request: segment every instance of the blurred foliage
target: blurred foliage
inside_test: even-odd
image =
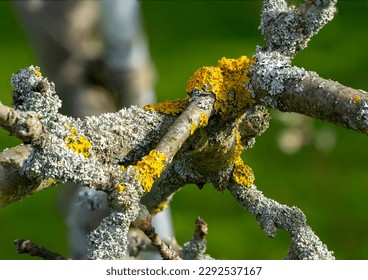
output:
[[[314,132],[327,128],[332,129],[337,138],[334,148],[323,152],[312,142],[302,147],[297,154],[288,155],[282,152],[277,143],[277,134],[286,127],[284,123],[274,118],[265,134],[258,138],[254,148],[244,153],[245,162],[253,167],[256,177],[256,185],[268,196],[282,203],[300,207],[307,216],[309,224],[334,253],[338,259],[368,259],[368,223],[367,204],[368,194],[366,164],[366,136],[319,121],[311,121]],[[156,88],[159,100],[179,98],[185,96],[185,83],[194,71],[204,65],[215,65],[220,57],[236,58],[242,55],[252,56],[256,46],[264,43],[258,27],[262,1],[142,1],[143,14],[151,52],[158,76]],[[218,193],[208,184],[201,190],[192,185],[184,187],[172,200],[172,212],[177,240],[181,243],[190,240],[194,227],[194,221],[198,215],[205,219],[209,224],[208,251],[214,258],[229,259],[280,259],[286,255],[290,240],[287,233],[279,231],[275,240],[271,240],[262,232],[254,218],[238,206],[228,192]],[[368,1],[339,1],[338,6],[339,11],[334,20],[312,39],[308,48],[297,55],[294,64],[316,72],[321,76],[355,88],[368,89],[367,71],[368,57],[368,23],[367,19]],[[29,197],[0,210],[0,259],[24,259],[28,257],[16,255],[12,241],[17,238],[28,238],[41,245],[67,255],[67,243],[66,230],[57,205],[57,187]],[[10,2],[0,1],[1,20],[0,53],[0,100],[9,105],[11,88],[9,82],[12,73],[31,64],[38,64],[27,37],[14,14]],[[0,131],[0,150],[15,145],[20,142]],[[297,4],[301,1],[289,1]]]

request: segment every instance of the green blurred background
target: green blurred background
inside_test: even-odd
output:
[[[296,118],[289,114],[272,113],[274,118],[265,134],[258,138],[254,148],[244,153],[244,161],[254,169],[257,187],[266,195],[284,204],[299,206],[306,215],[310,226],[335,254],[337,259],[368,259],[368,175],[366,171],[368,153],[366,136],[322,122],[303,119],[306,142],[296,153],[286,153],[279,145],[281,135],[291,127],[286,120]],[[142,1],[143,14],[151,52],[158,74],[157,92],[159,100],[185,97],[185,83],[195,70],[204,65],[215,65],[220,57],[236,58],[242,55],[252,56],[256,46],[264,43],[258,27],[262,1]],[[286,256],[290,240],[287,233],[280,231],[274,240],[268,238],[260,229],[255,219],[237,205],[229,193],[219,194],[210,185],[206,185],[202,191],[193,186],[184,187],[171,202],[176,237],[180,245],[190,239],[194,228],[194,222],[197,216],[203,217],[209,224],[208,253],[218,259],[280,259]],[[297,55],[294,64],[317,72],[320,76],[334,80],[351,87],[368,90],[368,19],[368,1],[339,1],[338,6],[339,11],[334,20],[312,39],[308,48]],[[61,187],[55,187],[42,192],[0,210],[0,259],[25,259],[29,257],[16,254],[13,239],[25,238],[64,255],[68,255],[66,228],[57,205],[57,195]],[[33,49],[14,12],[10,1],[0,1],[0,100],[10,106],[11,87],[9,82],[11,75],[19,69],[31,65],[39,65]],[[20,142],[0,130],[0,150],[16,145]]]

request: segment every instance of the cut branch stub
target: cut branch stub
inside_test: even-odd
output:
[[[5,129],[10,132],[10,134],[24,141],[29,143],[33,141],[35,143],[39,141],[41,136],[43,132],[43,127],[39,119],[41,117],[34,112],[19,112],[11,108],[4,105],[0,101],[0,125]]]

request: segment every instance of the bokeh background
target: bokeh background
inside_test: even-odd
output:
[[[287,205],[294,205],[302,209],[306,215],[310,226],[335,254],[337,259],[368,259],[368,182],[367,163],[368,153],[366,136],[323,122],[298,115],[271,111],[273,119],[268,130],[258,138],[254,147],[243,154],[245,162],[254,169],[257,187],[267,196]],[[146,32],[149,40],[150,50],[158,75],[156,90],[158,100],[185,97],[185,83],[194,71],[203,65],[215,65],[221,57],[237,58],[242,55],[252,56],[256,46],[264,43],[258,28],[262,1],[147,1],[141,1]],[[201,190],[190,184],[176,194],[171,204],[176,238],[181,245],[191,238],[196,217],[201,215],[209,224],[208,253],[218,259],[280,259],[286,256],[290,240],[287,233],[280,231],[274,240],[268,238],[259,227],[255,219],[242,209],[228,193],[220,194],[208,184]],[[368,90],[368,1],[343,1],[339,0],[337,17],[312,39],[308,48],[297,55],[294,64],[316,72],[321,76],[355,88]],[[0,259],[28,259],[29,257],[16,254],[13,240],[19,238],[29,239],[38,244],[68,256],[66,228],[57,204],[57,198],[61,185],[34,195],[0,210]],[[16,70],[32,65],[39,65],[34,50],[13,10],[11,1],[0,1],[0,101],[11,106],[11,94],[10,77]],[[18,140],[0,130],[0,150],[19,144]]]

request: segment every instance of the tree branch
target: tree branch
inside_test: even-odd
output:
[[[207,224],[201,217],[197,217],[195,224],[196,224],[195,230],[192,239],[188,242],[184,244],[181,250],[180,254],[183,259],[188,260],[208,260],[213,259],[213,258],[206,254],[207,244],[207,242],[205,238],[208,232],[208,228]]]
[[[4,207],[11,203],[22,199],[32,194],[54,185],[58,182],[50,179],[30,180],[26,175],[21,173],[24,163],[31,153],[32,147],[29,145],[20,145],[6,150],[0,153],[0,207]]]
[[[186,101],[168,102],[163,106],[149,106],[145,110],[132,107],[113,114],[105,114],[83,120],[70,118],[58,113],[61,103],[57,96],[53,85],[34,67],[23,69],[12,76],[14,110],[0,105],[0,115],[3,125],[9,127],[11,131],[32,142],[32,148],[23,149],[17,161],[9,160],[4,152],[0,167],[11,174],[20,175],[20,189],[9,190],[11,183],[1,189],[7,190],[1,198],[2,205],[21,198],[24,193],[32,193],[36,182],[50,181],[72,181],[88,187],[106,192],[112,213],[89,236],[89,259],[119,259],[127,253],[129,226],[141,215],[143,196],[153,199],[146,207],[152,212],[159,211],[178,189],[187,183],[195,183],[200,186],[211,181],[218,190],[223,190],[227,187],[240,204],[255,216],[268,236],[274,237],[278,227],[291,233],[292,242],[287,259],[333,259],[333,255],[308,226],[304,215],[298,208],[285,206],[265,197],[252,185],[254,178],[250,168],[244,164],[240,156],[242,151],[253,146],[256,137],[262,134],[268,127],[269,116],[264,107],[254,103],[276,108],[283,111],[295,111],[325,120],[366,133],[368,124],[368,101],[366,96],[360,92],[320,78],[316,74],[291,66],[291,58],[300,50],[304,48],[311,37],[333,17],[336,0],[307,1],[297,9],[287,6],[285,1],[268,0],[264,2],[261,27],[267,42],[266,46],[257,48],[253,61],[243,57],[237,60],[221,59],[217,67],[202,67],[191,79],[187,90],[191,97],[189,105]],[[197,258],[205,258],[205,228],[202,222],[191,242],[184,245],[184,249]],[[152,228],[147,228],[148,234],[166,257],[177,258],[167,251]],[[17,119],[21,120],[20,128],[14,129]],[[167,105],[176,106],[172,115]],[[9,181],[8,177],[0,177],[0,181]],[[34,126],[37,133],[29,133]]]
[[[264,196],[261,191],[257,190],[254,185],[250,188],[233,183],[230,183],[228,187],[229,190],[241,206],[242,206],[254,216],[255,216],[261,227],[269,237],[274,238],[276,235],[277,228],[282,229],[290,233],[291,237],[291,243],[288,255],[286,259],[320,260],[327,259],[334,259],[333,252],[328,251],[327,246],[321,242],[317,235],[313,231],[306,223],[306,217],[299,208],[286,206]]]
[[[281,54],[292,57],[300,50],[306,48],[309,40],[313,36],[327,23],[332,20],[337,7],[335,7],[337,0],[320,0],[316,1],[312,0],[307,0],[297,8],[288,6],[286,0],[263,0],[263,7],[260,28],[266,40],[266,47],[267,51],[277,51]]]
[[[0,102],[0,125],[7,130],[13,135],[26,142],[37,141],[41,136],[43,132],[43,127],[39,119],[37,114],[34,112],[18,112],[11,108],[5,105]]]
[[[368,134],[368,94],[363,91],[350,88],[333,81],[324,79],[320,77],[313,72],[308,72],[296,67],[270,68],[266,74],[265,67],[272,67],[276,65],[259,60],[256,67],[262,67],[263,71],[254,71],[252,87],[254,91],[257,102],[266,106],[271,107],[286,112],[293,112],[303,114],[311,117],[329,122],[361,133]],[[273,72],[277,73],[277,77],[273,78],[267,75]],[[271,85],[267,82],[272,80]]]
[[[260,27],[266,39],[266,47],[258,47],[254,56],[255,62],[250,69],[250,78],[249,87],[255,100],[260,104],[283,111],[300,113],[366,134],[368,133],[368,95],[364,92],[347,87],[335,82],[318,77],[316,73],[306,71],[302,68],[291,66],[291,60],[297,52],[305,48],[309,40],[327,23],[332,19],[336,9],[336,0],[329,0],[317,1],[307,0],[297,8],[288,6],[285,0],[265,0],[262,14],[262,18]]]
[[[178,254],[159,237],[151,223],[152,219],[151,215],[147,215],[142,215],[136,219],[137,220],[132,223],[141,230],[150,240],[153,246],[156,247],[161,256],[163,260],[181,260],[181,259]]]
[[[34,243],[28,240],[20,239],[13,241],[17,248],[17,253],[20,254],[28,254],[31,256],[37,256],[45,260],[65,260],[67,259],[63,256],[59,254],[42,247],[40,247]]]

